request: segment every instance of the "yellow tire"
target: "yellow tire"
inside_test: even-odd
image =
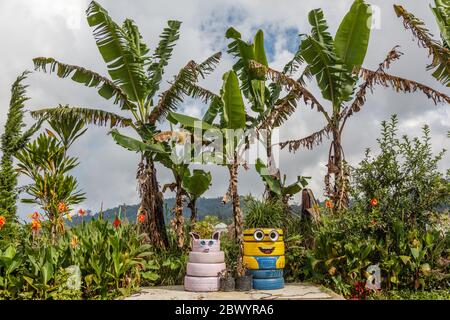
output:
[[[243,251],[244,255],[249,256],[279,256],[284,255],[285,251],[285,247],[284,242],[243,242]]]
[[[243,263],[246,268],[250,270],[271,269],[283,269],[285,266],[285,255],[279,256],[246,256],[244,255],[243,259]]]

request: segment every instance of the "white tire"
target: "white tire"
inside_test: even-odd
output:
[[[220,286],[220,282],[219,277],[197,277],[185,276],[184,281],[184,287],[186,291],[197,292],[205,292],[218,291]]]
[[[189,262],[194,263],[201,263],[205,264],[218,263],[223,263],[225,258],[224,253],[223,251],[219,251],[217,252],[210,252],[206,253],[200,252],[190,252],[189,255]]]
[[[193,263],[189,262],[187,265],[186,273],[188,276],[203,277],[218,277],[218,273],[225,269],[226,269],[225,263],[213,263],[209,264],[203,263]]]

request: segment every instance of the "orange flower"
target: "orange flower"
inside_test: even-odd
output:
[[[80,208],[78,211],[78,215],[80,216],[84,216],[86,213],[86,211],[85,210]]]
[[[114,221],[113,224],[115,228],[118,228],[121,224],[121,223],[120,219],[116,216]]]
[[[6,222],[6,218],[4,216],[0,215],[0,229],[2,229]]]
[[[32,219],[31,226],[33,231],[37,231],[41,228],[41,224],[39,220],[35,219],[33,221]]]
[[[374,218],[373,220],[371,220],[370,224],[373,226],[377,224],[377,222]]]
[[[370,203],[372,206],[376,206],[378,204],[378,200],[376,198],[372,198],[374,199],[371,199]]]
[[[333,202],[330,200],[326,200],[325,203],[326,207],[332,209],[334,206]]]
[[[61,213],[66,212],[68,211],[68,207],[67,206],[64,202],[60,202],[58,205],[58,211]]]
[[[138,217],[138,221],[142,223],[145,221],[145,215],[143,214],[139,214]]]

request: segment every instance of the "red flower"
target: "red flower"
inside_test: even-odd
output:
[[[86,213],[86,211],[85,210],[80,208],[78,211],[78,215],[80,216],[84,216]]]
[[[331,209],[335,206],[334,205],[333,202],[330,200],[326,200],[325,203],[326,207],[327,207]]]
[[[30,215],[31,219],[36,220],[38,220],[40,217],[39,213],[36,211],[34,213]]]
[[[121,225],[121,223],[120,219],[116,216],[114,221],[113,222],[114,227],[117,228]]]
[[[145,221],[145,215],[143,214],[139,214],[138,216],[138,220],[141,224],[142,223]]]
[[[371,199],[370,203],[372,206],[376,206],[378,204],[378,200],[376,198],[372,198],[374,199]]]
[[[2,229],[6,222],[6,218],[4,216],[0,215],[0,229]]]

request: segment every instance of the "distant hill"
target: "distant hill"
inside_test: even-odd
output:
[[[221,196],[216,198],[199,198],[197,201],[197,211],[198,219],[201,220],[207,215],[216,216],[222,221],[226,223],[231,223],[232,219],[232,209],[231,202],[223,205]],[[121,206],[122,210],[122,219],[126,219],[129,221],[136,221],[136,215],[139,208],[139,204],[133,205],[127,205],[125,204]],[[175,200],[174,198],[169,198],[164,200],[165,216],[166,223],[171,219],[172,215],[171,209],[173,208]],[[103,211],[103,218],[112,221],[119,212],[119,207],[115,207]],[[100,213],[95,213],[84,217],[84,221],[98,218]],[[187,219],[190,215],[190,211],[185,203],[183,210],[183,214]],[[75,224],[81,222],[81,217],[75,216],[72,223]],[[298,205],[291,206],[294,211],[299,211],[299,207]],[[245,207],[245,201],[241,198],[241,206],[243,210]]]

